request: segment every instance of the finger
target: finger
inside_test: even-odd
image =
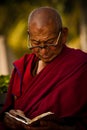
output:
[[[31,126],[25,125],[22,127],[26,129],[24,130],[51,130],[48,126],[44,127],[46,126]]]
[[[15,128],[13,124],[12,119],[10,117],[9,118],[7,114],[4,118],[4,123],[6,127],[11,128],[9,127],[14,128]]]
[[[17,113],[23,116],[25,116],[24,112],[20,110],[16,110]]]
[[[48,127],[28,127],[28,129],[26,130],[52,130]]]
[[[9,111],[9,113],[15,116],[16,116],[17,113],[15,109],[14,111],[13,109]]]
[[[49,121],[40,121],[40,125],[46,127],[47,127],[51,130],[51,129],[54,130],[55,127],[55,130],[59,130],[60,126],[59,128],[59,125],[53,122]]]
[[[40,121],[40,126],[48,126],[48,122],[46,121]]]

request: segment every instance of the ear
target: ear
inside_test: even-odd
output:
[[[67,42],[68,32],[68,28],[67,27],[63,27],[62,30],[62,41],[61,39],[62,44],[65,44]]]
[[[30,30],[27,30],[28,36],[30,34],[29,31]]]
[[[30,33],[28,29],[27,32],[29,39],[30,37]]]

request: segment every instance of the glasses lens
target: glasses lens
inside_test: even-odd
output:
[[[27,43],[28,48],[32,50],[33,49],[39,50],[40,49],[44,49],[42,48],[48,49],[53,46],[53,47],[57,46],[58,43],[60,38],[61,32],[62,31],[60,31],[57,38],[56,43],[55,41],[48,43],[44,42],[46,43],[42,45],[32,45],[33,43],[32,44],[29,38],[29,35],[28,38],[28,43],[27,41],[28,45]],[[55,43],[54,44],[54,42],[55,42]]]

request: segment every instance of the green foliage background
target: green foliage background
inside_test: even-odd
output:
[[[7,92],[8,87],[10,78],[9,75],[0,75],[0,94],[3,93]]]

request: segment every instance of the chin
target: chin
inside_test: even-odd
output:
[[[51,57],[49,58],[45,59],[47,58],[40,58],[43,62],[48,63],[52,61],[55,57]]]

